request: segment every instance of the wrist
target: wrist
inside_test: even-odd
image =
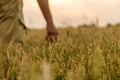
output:
[[[47,21],[47,25],[53,26],[54,25],[53,21],[49,20],[51,21]]]
[[[55,28],[55,25],[52,23],[47,23],[47,28]]]

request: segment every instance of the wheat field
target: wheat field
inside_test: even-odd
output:
[[[120,80],[120,27],[108,27],[104,28],[90,27],[83,27],[75,28],[69,27],[64,29],[60,28],[58,29],[60,34],[59,39],[57,42],[51,43],[45,41],[44,39],[46,34],[45,30],[29,30],[28,33],[29,37],[29,41],[22,44],[15,44],[8,49],[8,50],[4,49],[0,50],[0,80]]]

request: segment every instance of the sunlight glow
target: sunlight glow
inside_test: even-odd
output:
[[[100,22],[100,25],[105,25],[107,23],[111,23],[109,22],[113,23],[120,22],[120,7],[119,3],[120,5],[120,0],[49,0],[50,4],[50,8],[53,16],[54,21],[56,25],[61,24],[61,22],[66,21],[66,23],[69,23],[74,25],[75,24],[90,23],[90,22],[96,20],[94,19],[98,18]],[[37,27],[44,26],[45,26],[45,20],[40,10],[36,0],[23,0],[24,2],[24,13],[25,21],[27,25],[32,27],[37,26]]]
[[[62,5],[60,4],[64,5],[62,4],[68,4],[74,1],[75,0],[50,0],[51,5]]]

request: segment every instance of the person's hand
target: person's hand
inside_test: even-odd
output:
[[[48,24],[47,27],[47,35],[46,40],[52,42],[59,40],[58,39],[58,35],[59,35],[57,30],[54,25],[52,25]]]

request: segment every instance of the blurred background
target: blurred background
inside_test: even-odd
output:
[[[59,27],[65,27],[65,25],[69,26],[68,25],[76,27],[80,25],[85,24],[97,23],[98,26],[103,27],[107,24],[115,24],[120,23],[120,0],[49,0],[50,4],[50,6],[54,20],[56,26]],[[24,2],[24,13],[25,21],[26,25],[30,28],[45,28],[45,24],[46,24],[41,12],[39,8],[36,0],[23,0]]]

